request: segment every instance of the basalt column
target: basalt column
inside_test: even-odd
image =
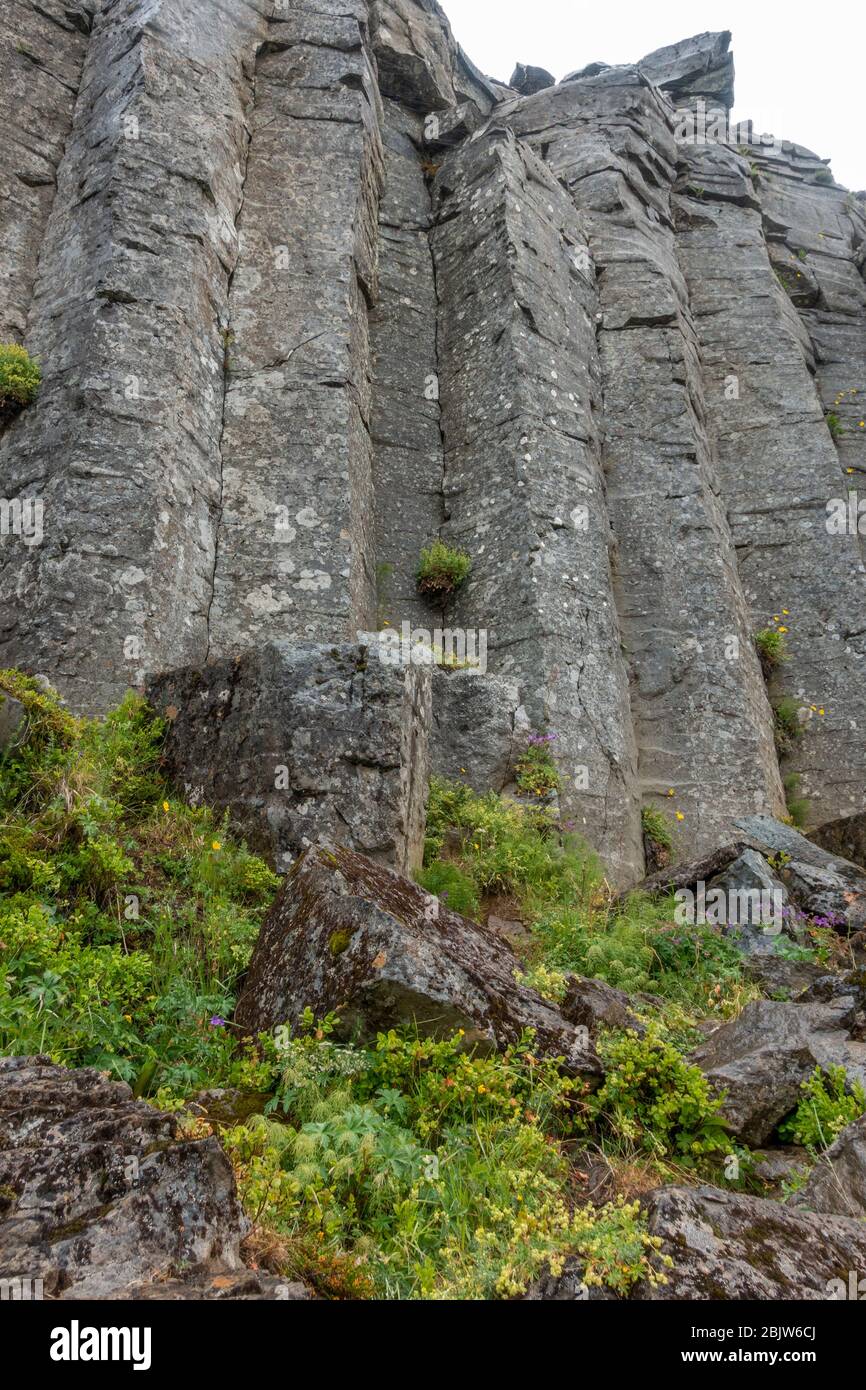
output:
[[[149,669],[183,664],[205,655],[220,477],[219,456],[228,278],[234,265],[250,90],[245,60],[252,57],[263,20],[254,6],[189,0],[107,0],[93,26],[72,130],[60,168],[27,330],[28,345],[41,362],[44,378],[38,400],[5,431],[0,448],[0,473],[6,494],[38,497],[44,506],[44,543],[0,548],[0,664],[45,672],[80,711],[101,711]]]
[[[5,0],[0,37],[0,185],[0,248],[3,254],[0,275],[0,342],[23,341],[42,241],[54,197],[58,166],[71,128],[73,112],[94,12],[99,0]]]
[[[712,848],[745,806],[778,814],[784,804],[772,733],[772,717],[756,655],[727,522],[717,497],[715,461],[706,426],[700,358],[683,277],[677,262],[669,199],[677,168],[670,105],[636,68],[614,69],[505,106],[502,118],[544,154],[555,173],[564,179],[584,217],[597,269],[601,318],[598,335],[604,394],[604,467],[608,508],[616,541],[615,590],[630,669],[642,796],[668,811],[680,856]]]
[[[536,728],[557,733],[564,813],[604,856],[614,877],[624,881],[638,876],[642,862],[635,757],[619,628],[611,589],[609,532],[599,460],[597,409],[601,394],[594,333],[595,289],[586,243],[574,206],[548,168],[507,130],[493,129],[450,155],[435,178],[437,224],[433,236],[439,298],[439,358],[446,473],[446,539],[472,554],[473,573],[449,613],[449,626],[488,630],[491,670],[518,683]]]
[[[377,211],[382,179],[381,104],[366,36],[367,4],[353,0],[342,6],[303,5],[280,7],[257,59],[250,146],[239,231],[240,251],[230,295],[221,505],[209,650],[215,656],[243,650],[266,638],[335,641],[372,626],[376,615],[370,432],[371,378],[368,309],[377,294]]]
[[[708,405],[718,441],[719,478],[754,628],[784,628],[790,658],[773,677],[773,699],[791,701],[803,720],[802,734],[789,742],[785,771],[799,774],[813,824],[862,808],[866,781],[866,583],[857,533],[833,528],[827,504],[844,495],[846,480],[810,367],[813,345],[784,285],[799,283],[790,259],[774,274],[758,200],[763,179],[755,187],[748,161],[730,147],[682,146],[683,170],[679,210],[678,254],[687,278],[704,361]],[[815,319],[816,340],[832,327],[820,314]]]

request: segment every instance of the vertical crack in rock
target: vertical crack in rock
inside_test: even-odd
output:
[[[71,127],[94,11],[99,0],[81,0],[77,5],[56,0],[19,0],[4,11],[0,45],[0,127],[4,134],[0,150],[0,245],[3,257],[0,308],[0,342],[25,340],[28,314],[43,238],[56,191],[57,172]]]
[[[373,625],[374,579],[370,421],[371,399],[368,307],[377,295],[377,213],[382,180],[381,105],[366,36],[367,5],[356,0],[340,14],[323,14],[304,4],[274,18],[256,63],[256,88],[238,260],[230,291],[231,344],[223,439],[223,502],[210,629],[210,651],[217,657],[245,650],[267,637],[338,640]]]
[[[677,853],[712,848],[743,804],[777,813],[784,807],[768,706],[727,525],[717,497],[714,463],[705,425],[700,363],[683,278],[678,265],[669,202],[677,165],[670,107],[637,69],[618,67],[502,107],[497,117],[544,151],[553,171],[564,179],[585,219],[598,272],[601,319],[599,337],[605,408],[604,468],[610,517],[617,544],[614,582],[632,675],[632,698],[643,796],[675,813]]]
[[[431,194],[424,164],[423,118],[416,112],[385,99],[385,190],[380,211],[379,300],[371,316],[374,387],[372,420],[377,560],[378,620],[400,631],[403,622],[428,630],[442,619],[417,593],[415,577],[420,550],[441,532],[444,520],[444,467],[438,382],[436,273],[429,237],[432,218]]]
[[[682,146],[684,170],[678,199],[678,254],[687,280],[704,359],[708,407],[718,441],[720,491],[729,519],[754,630],[774,625],[785,629],[790,658],[773,679],[772,696],[794,699],[806,726],[783,764],[802,776],[800,791],[809,800],[814,824],[862,809],[866,792],[866,632],[864,628],[864,571],[857,533],[837,533],[828,525],[828,503],[844,495],[844,477],[812,372],[813,342],[803,325],[806,320],[821,358],[836,355],[824,386],[844,374],[846,332],[838,336],[830,313],[820,310],[796,313],[781,273],[775,273],[748,163],[735,149],[713,146]],[[764,194],[765,183],[775,188],[779,173],[760,177],[757,191],[774,226],[782,227],[793,210],[788,192]],[[844,261],[825,255],[821,271],[830,293],[844,294]],[[813,205],[812,227],[827,221],[827,241],[838,227],[832,198],[823,208],[823,189]],[[855,374],[863,369],[854,352],[846,364]],[[800,284],[795,275],[782,266],[793,287]],[[846,307],[860,308],[854,295]]]
[[[628,706],[628,687],[609,571],[609,533],[593,403],[599,389],[593,318],[595,298],[585,240],[573,203],[544,164],[499,124],[448,156],[435,181],[437,221],[433,236],[440,296],[440,365],[448,508],[445,538],[472,554],[474,571],[452,607],[455,626],[488,630],[491,671],[518,683],[534,725],[557,732],[564,815],[604,854],[614,878],[632,878],[642,862],[634,746]]]
[[[253,43],[261,17],[249,7],[210,6],[202,0],[111,0],[96,17],[36,283],[27,340],[44,371],[38,402],[8,427],[0,444],[0,473],[14,496],[25,488],[44,502],[44,543],[23,553],[17,544],[0,549],[0,662],[48,672],[78,709],[96,713],[142,679],[146,670],[201,658],[205,651],[219,473],[218,455],[227,281],[234,262],[247,92],[242,60]]]

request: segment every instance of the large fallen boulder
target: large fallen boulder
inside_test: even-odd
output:
[[[835,1214],[866,1220],[866,1114],[858,1120],[846,1127],[829,1149],[820,1157],[803,1187],[790,1199],[792,1204],[815,1212]]]
[[[737,821],[733,831],[745,844],[768,859],[793,900],[802,912],[813,918],[823,918],[839,929],[857,931],[866,926],[866,872],[857,865],[820,847],[793,828],[766,815],[752,815]]]
[[[841,932],[856,932],[866,927],[866,871],[857,864],[823,848],[791,827],[767,815],[750,815],[734,822],[730,842],[698,860],[667,866],[620,895],[620,902],[636,891],[656,896],[684,890],[697,894],[701,884],[708,886],[721,876],[741,879],[748,866],[756,867],[755,854],[760,855],[769,868],[772,879],[786,892],[789,902],[805,916],[829,924]]]
[[[237,829],[282,872],[304,847],[324,836],[410,872],[421,863],[429,776],[428,741],[430,727],[431,677],[429,667],[384,663],[375,648],[364,641],[343,646],[275,643],[203,667],[169,671],[150,681],[149,698],[168,722],[165,769],[192,801],[229,810]]]
[[[850,1296],[851,1272],[866,1269],[866,1223],[839,1216],[815,1216],[771,1200],[705,1186],[694,1188],[664,1188],[643,1199],[650,1234],[659,1240],[658,1265],[662,1279],[654,1285],[642,1280],[628,1297],[638,1301],[757,1300],[767,1301],[838,1300]],[[609,1290],[587,1287],[583,1280],[583,1262],[578,1255],[566,1261],[560,1273],[543,1275],[525,1296],[534,1301],[582,1301],[616,1298]]]
[[[734,1021],[719,1028],[690,1056],[690,1061],[700,1067],[718,1093],[724,1093],[722,1112],[725,1123],[733,1135],[754,1148],[768,1142],[779,1123],[798,1105],[801,1084],[818,1068],[842,1065],[851,1078],[866,1082],[866,1043],[850,1038],[859,1016],[859,1001],[854,991],[825,1002],[780,1002],[765,1000],[749,1003]]]
[[[667,1283],[654,1287],[642,1284],[635,1295],[644,1300],[832,1300],[846,1297],[851,1271],[866,1269],[866,1224],[838,1216],[817,1217],[795,1211],[774,1201],[708,1187],[662,1189],[647,1201],[650,1233],[661,1239],[661,1254],[669,1256],[674,1264],[665,1271]]]
[[[239,1205],[232,1168],[216,1138],[184,1139],[179,1132],[177,1119],[133,1098],[129,1087],[94,1069],[67,1070],[42,1057],[0,1058],[0,1279],[42,1280],[44,1294],[64,1298],[143,1297],[145,1289],[168,1281],[191,1286],[188,1296],[203,1297],[242,1278],[248,1298],[256,1276],[244,1268],[240,1246],[250,1226]]]
[[[237,1026],[252,1034],[297,1024],[307,1007],[318,1017],[340,1010],[337,1036],[367,1041],[383,1030],[414,1023],[423,1034],[446,1035],[464,1028],[468,1046],[500,1047],[517,1042],[525,1029],[535,1030],[537,1053],[565,1059],[566,1070],[595,1083],[603,1073],[586,1028],[568,1023],[556,1007],[517,981],[519,961],[508,945],[495,933],[448,910],[411,881],[345,848],[319,846],[308,850],[294,866],[262,928],[235,1015]]]

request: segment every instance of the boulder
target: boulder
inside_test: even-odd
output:
[[[801,911],[814,918],[821,918],[842,929],[860,930],[866,925],[866,872],[856,864],[826,850],[791,827],[767,815],[751,815],[735,821],[734,831],[745,844],[776,863],[778,876]]]
[[[791,959],[774,954],[752,954],[743,962],[744,973],[759,986],[767,996],[787,1000],[795,999],[811,986],[826,975],[826,968],[812,961]]]
[[[556,80],[552,74],[543,68],[518,63],[508,85],[522,96],[533,95],[556,85]]]
[[[772,1200],[707,1187],[662,1189],[647,1201],[650,1233],[662,1239],[661,1254],[671,1256],[673,1267],[665,1271],[666,1283],[657,1287],[640,1286],[635,1296],[643,1300],[712,1300],[813,1301],[846,1297],[850,1271],[866,1269],[866,1224],[834,1215],[817,1217],[794,1211]]]
[[[826,1213],[866,1220],[866,1114],[846,1128],[818,1160],[805,1184],[790,1200],[792,1204],[819,1213]]]
[[[730,109],[734,103],[734,59],[730,50],[731,32],[704,33],[662,48],[642,59],[638,66],[642,73],[669,95],[675,105],[692,105],[702,98],[711,110]]]
[[[809,1215],[772,1200],[706,1186],[694,1188],[664,1188],[644,1198],[650,1234],[661,1241],[659,1256],[671,1259],[671,1267],[662,1267],[663,1281],[653,1286],[642,1280],[629,1296],[636,1301],[695,1301],[714,1300],[809,1301],[845,1299],[849,1294],[851,1272],[866,1268],[866,1224],[846,1217]],[[547,1274],[534,1284],[526,1296],[530,1300],[557,1301],[609,1300],[617,1297],[606,1289],[586,1289],[581,1258],[572,1257],[557,1275]]]
[[[801,1085],[817,1067],[844,1066],[850,1077],[866,1081],[866,1044],[851,1039],[850,1032],[857,1020],[858,1000],[852,992],[828,1002],[790,1003],[760,1000],[747,1005],[736,1020],[719,1028],[689,1058],[700,1067],[718,1093],[724,1093],[723,1118],[732,1135],[753,1147],[767,1143],[779,1123],[798,1105]]]
[[[274,643],[198,668],[169,671],[150,682],[148,697],[169,723],[164,758],[166,771],[192,801],[228,810],[238,830],[282,871],[306,845],[324,836],[409,872],[420,865],[426,812],[431,686],[429,668],[382,663],[375,648],[364,641],[340,646]]]
[[[240,1248],[250,1226],[240,1207],[230,1162],[215,1138],[184,1139],[176,1118],[134,1099],[129,1087],[94,1069],[66,1070],[44,1057],[0,1058],[0,1278],[42,1279],[45,1293],[61,1299],[131,1297],[130,1291],[171,1279],[200,1281],[203,1287],[216,1279],[246,1276]]]
[[[409,879],[344,848],[319,846],[308,850],[293,867],[263,926],[236,1011],[235,1023],[251,1035],[298,1023],[306,1007],[318,1018],[339,1009],[338,1037],[370,1041],[381,1031],[405,1024],[416,1025],[423,1034],[443,1036],[464,1028],[467,1044],[493,1049],[517,1042],[525,1029],[535,1029],[537,1053],[564,1059],[567,1070],[595,1084],[603,1072],[586,1029],[569,1023],[555,1006],[518,982],[519,960],[496,933],[449,911]]]
[[[632,1011],[634,1001],[628,994],[609,985],[604,981],[569,975],[567,979],[567,990],[560,1007],[563,1017],[570,1023],[587,1029],[594,1038],[601,1027],[631,1030],[642,1036],[646,1030]]]

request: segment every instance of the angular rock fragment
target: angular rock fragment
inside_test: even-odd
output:
[[[860,930],[866,923],[866,870],[822,848],[793,828],[764,815],[744,817],[735,822],[734,831],[751,847],[778,864],[777,875],[788,891],[792,899],[803,912],[813,917],[826,919],[841,930]]]
[[[451,912],[409,880],[346,849],[321,846],[308,850],[291,870],[282,891],[263,926],[234,1019],[244,1032],[256,1033],[298,1023],[306,1007],[318,1018],[339,1009],[339,1035],[369,1042],[379,1032],[405,1024],[416,1025],[423,1034],[442,1036],[464,1028],[468,1045],[497,1049],[518,1041],[526,1028],[535,1030],[535,1052],[550,1057],[563,1057],[566,1070],[594,1085],[601,1078],[601,1066],[586,1029],[569,1024],[556,1007],[516,981],[519,968],[516,956],[496,934]]]
[[[522,96],[529,96],[556,85],[555,77],[544,68],[518,63],[508,85]]]
[[[380,662],[377,650],[362,643],[337,647],[297,646],[274,643],[235,659],[166,673],[150,683],[150,699],[169,722],[164,766],[192,801],[229,810],[236,825],[282,871],[306,845],[324,836],[410,871],[421,863],[429,775],[430,673],[425,667],[390,667]]]
[[[10,695],[0,692],[0,753],[14,746],[22,736],[26,723],[27,716],[24,706]]]
[[[836,1140],[818,1160],[804,1185],[790,1200],[792,1206],[803,1207],[814,1212],[835,1214],[863,1220],[866,1216],[866,1115],[845,1128]]]
[[[129,1087],[94,1069],[67,1070],[42,1057],[0,1058],[0,1278],[42,1279],[45,1293],[60,1298],[130,1297],[129,1288],[178,1277],[185,1269],[193,1279],[210,1281],[244,1272],[240,1248],[250,1226],[239,1205],[231,1166],[215,1137],[190,1141],[179,1136],[177,1119],[133,1098]]]
[[[795,1002],[757,1001],[747,1004],[736,1020],[716,1030],[709,1039],[690,1055],[690,1061],[700,1067],[717,1092],[725,1095],[721,1114],[732,1135],[753,1147],[767,1143],[780,1122],[799,1104],[801,1084],[819,1067],[843,1066],[850,1078],[866,1082],[866,1044],[850,1036],[857,1019],[859,1003],[853,990],[828,1002]]]

